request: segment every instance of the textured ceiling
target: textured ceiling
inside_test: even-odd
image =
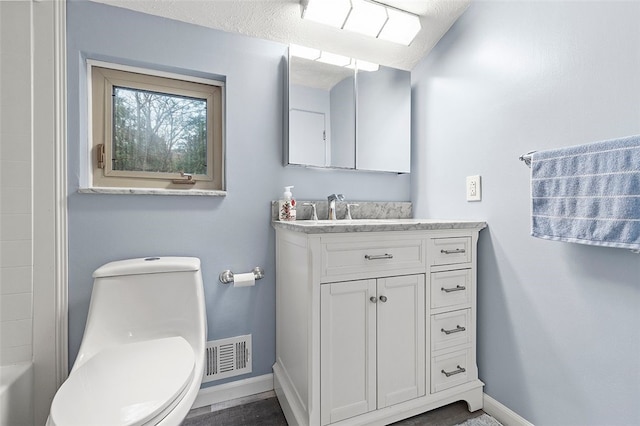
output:
[[[405,70],[411,70],[433,47],[466,9],[471,0],[384,0],[380,2],[410,11],[420,16],[422,29],[410,46],[404,46],[333,28],[301,19],[300,0],[93,0],[103,3],[221,30],[284,43],[294,43]]]

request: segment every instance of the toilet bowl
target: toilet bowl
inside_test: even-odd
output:
[[[184,257],[152,257],[111,262],[97,269],[93,274],[94,284],[85,331],[78,355],[68,378],[56,393],[52,403],[47,426],[146,426],[150,425],[177,426],[182,422],[196,398],[202,380],[207,329],[201,272],[199,259]]]

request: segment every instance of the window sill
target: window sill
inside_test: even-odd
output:
[[[195,196],[218,197],[223,197],[227,195],[227,191],[214,190],[192,189],[186,189],[182,190],[174,189],[135,188],[126,188],[104,187],[93,187],[91,188],[79,188],[77,193],[86,194],[99,194],[122,195],[137,195],[184,196]]]

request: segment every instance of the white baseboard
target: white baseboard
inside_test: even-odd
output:
[[[273,390],[273,374],[267,374],[250,378],[227,383],[220,385],[202,388],[199,392],[191,409],[193,409],[215,404],[256,394]]]
[[[485,393],[483,396],[483,410],[500,422],[505,426],[534,426],[534,425],[510,409],[491,397]]]

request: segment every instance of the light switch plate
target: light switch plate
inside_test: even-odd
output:
[[[475,175],[473,176],[468,176],[466,179],[466,197],[467,201],[481,201],[481,175]]]

